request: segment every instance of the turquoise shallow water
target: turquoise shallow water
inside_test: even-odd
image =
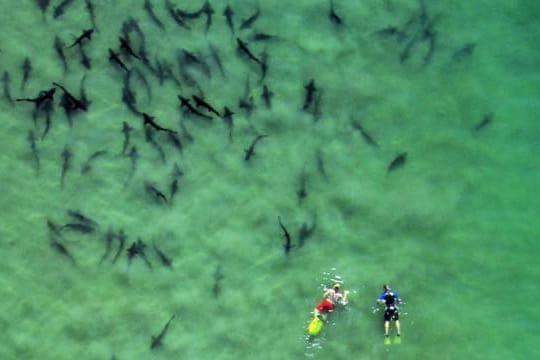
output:
[[[209,33],[205,35],[203,18],[191,21],[191,31],[175,25],[162,4],[154,0],[154,9],[167,28],[163,32],[150,21],[141,4],[94,1],[98,31],[85,46],[93,66],[85,71],[74,48],[66,51],[70,69],[65,75],[52,45],[56,34],[68,44],[91,24],[83,2],[74,2],[59,19],[53,19],[54,1],[43,16],[34,1],[5,1],[0,20],[0,71],[10,72],[12,97],[32,97],[56,80],[78,95],[80,80],[86,74],[86,91],[91,102],[89,112],[75,115],[72,129],[57,105],[49,134],[36,142],[41,167],[38,174],[27,138],[30,129],[40,136],[44,126],[42,117],[34,126],[31,104],[0,101],[0,187],[0,239],[1,359],[137,359],[160,358],[217,359],[342,359],[528,359],[540,356],[536,341],[540,317],[534,303],[537,296],[538,208],[540,129],[535,119],[539,106],[538,3],[528,1],[426,2],[429,18],[436,18],[437,43],[429,64],[423,65],[429,42],[415,44],[407,61],[399,62],[407,40],[380,37],[376,32],[391,25],[403,29],[411,18],[413,22],[406,38],[411,40],[421,15],[418,1],[333,2],[345,24],[337,26],[327,19],[327,1],[260,2],[260,15],[252,28],[236,32],[256,54],[268,53],[268,73],[264,82],[274,93],[271,110],[263,106],[259,66],[240,57],[222,14],[226,4],[212,0],[215,12]],[[169,60],[178,78],[177,49],[188,49],[210,64],[211,76],[196,68],[191,74],[210,103],[234,110],[234,135],[231,143],[223,120],[208,122],[180,113],[176,96],[198,93],[194,86],[166,81],[162,86],[139,61],[125,61],[130,67],[139,68],[151,84],[152,97],[148,97],[140,80],[135,82],[137,105],[165,126],[179,131],[181,121],[194,139],[190,143],[182,133],[182,155],[159,134],[167,161],[146,141],[142,123],[122,104],[122,71],[107,62],[107,48],[115,48],[122,23],[132,16],[144,31],[149,57]],[[334,314],[318,339],[306,341],[306,327],[323,290],[336,275],[352,293],[348,308]],[[386,281],[405,299],[401,308],[403,344],[383,346],[381,312],[375,310],[375,299]],[[100,224],[94,235],[63,231],[62,242],[75,258],[75,264],[50,247],[47,219],[61,225],[69,222],[68,209],[78,209]],[[101,262],[107,229],[126,231],[128,246],[139,237],[146,243],[152,270],[138,257],[129,266],[125,250],[114,265],[110,259]],[[159,204],[145,194],[144,182],[152,182],[161,190],[169,189],[174,163],[184,172],[173,204]],[[134,128],[130,138],[140,155],[132,180],[124,186],[130,172],[130,159],[121,155],[123,120]],[[319,118],[303,111],[304,87],[313,77],[321,95]],[[230,1],[236,26],[256,11],[256,3]],[[250,117],[237,104],[246,91],[246,80],[256,105]],[[161,348],[151,351],[149,342],[175,313]],[[62,152],[67,144],[74,156],[61,189]],[[162,266],[152,247],[153,241],[174,260],[172,270]],[[313,235],[300,247],[298,233],[303,223],[317,223]],[[407,152],[407,164],[387,175],[388,164],[399,152]],[[257,134],[269,135],[257,144],[255,157],[245,163],[244,151]],[[286,257],[278,215],[291,234],[294,247]],[[30,57],[33,69],[25,89],[21,90],[23,58]],[[107,150],[84,176],[80,169],[92,153]],[[255,30],[279,37],[267,43],[249,40]],[[225,72],[224,77],[210,57],[209,44],[218,50]],[[359,122],[379,145],[371,147],[350,120]],[[453,55],[469,43],[477,43],[472,54],[459,57]],[[307,195],[300,204],[296,195],[304,173]],[[471,130],[492,112],[493,121],[477,132]],[[193,12],[202,2],[185,2],[174,5]],[[321,173],[317,160],[322,159],[326,176]]]

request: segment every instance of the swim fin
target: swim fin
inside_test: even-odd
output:
[[[401,338],[400,336],[396,336],[394,339],[394,342],[392,343],[397,344],[401,344]]]
[[[388,345],[387,346],[391,345],[391,341],[389,337],[387,336],[385,336],[384,339],[384,345]]]

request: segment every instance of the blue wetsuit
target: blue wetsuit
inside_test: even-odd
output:
[[[400,319],[399,318],[398,306],[400,302],[400,298],[398,294],[392,290],[388,291],[385,291],[379,296],[378,301],[385,304],[385,308],[384,321],[390,321],[391,319],[395,321]]]

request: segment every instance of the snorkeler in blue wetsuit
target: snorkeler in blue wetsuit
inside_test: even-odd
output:
[[[377,302],[385,305],[384,322],[384,334],[387,339],[389,335],[389,325],[390,319],[394,321],[397,334],[398,338],[400,335],[400,330],[399,315],[398,306],[401,300],[398,294],[391,289],[388,285],[383,285],[383,293],[378,297]]]

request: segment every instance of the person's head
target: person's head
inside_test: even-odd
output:
[[[384,284],[383,287],[383,291],[388,292],[392,291],[391,290],[390,286],[388,284]]]
[[[339,292],[340,288],[340,284],[339,283],[335,283],[333,287],[333,289],[335,292]]]

